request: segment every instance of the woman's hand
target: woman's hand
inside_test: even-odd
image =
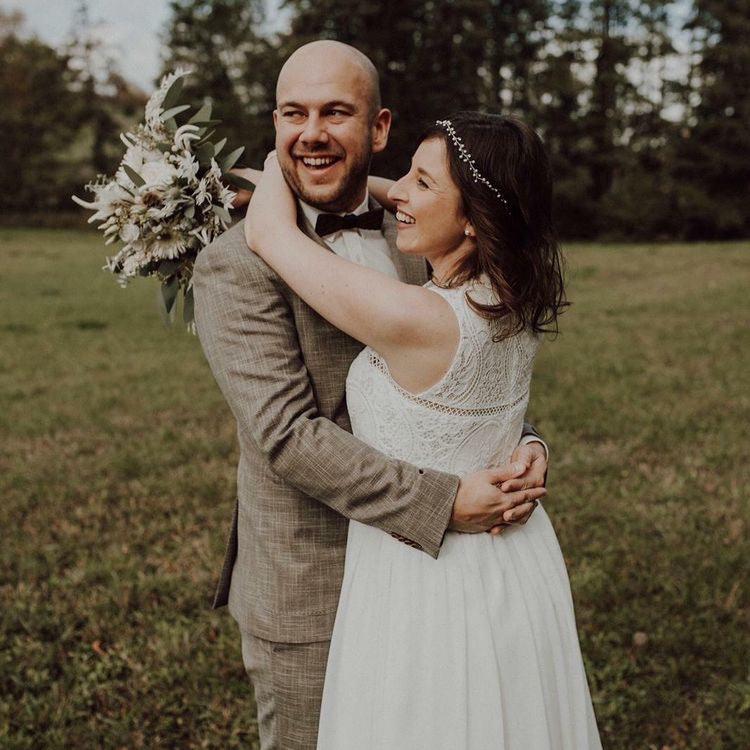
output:
[[[263,257],[263,249],[271,243],[277,242],[287,233],[297,230],[297,207],[294,195],[286,182],[276,158],[275,152],[271,152],[266,159],[262,176],[252,196],[244,224],[246,241],[252,250]]]

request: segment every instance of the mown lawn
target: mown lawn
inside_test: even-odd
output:
[[[122,291],[101,269],[105,249],[93,232],[0,229],[0,622],[0,746],[4,748],[256,748],[252,695],[242,668],[238,634],[227,612],[211,612],[209,603],[231,512],[237,455],[233,422],[194,339],[179,324],[165,329],[157,316],[154,285],[144,281]],[[697,245],[582,246],[568,247],[571,308],[564,316],[561,336],[544,347],[536,370],[531,417],[552,445],[548,506],[568,562],[585,658],[605,749],[737,750],[748,747],[750,719],[749,483],[750,405],[750,244]]]

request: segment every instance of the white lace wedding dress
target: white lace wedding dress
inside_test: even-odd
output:
[[[568,578],[556,536],[544,508],[539,506],[525,526],[508,528],[502,535],[447,533],[437,560],[378,529],[354,521],[350,523],[343,585],[331,644],[321,712],[318,750],[585,750],[601,748],[580,651]],[[460,343],[452,366],[439,382],[417,396],[406,392],[391,379],[383,359],[366,347],[351,366],[347,382],[348,407],[355,435],[389,455],[416,464],[461,475],[507,461],[520,440],[538,338],[525,332],[495,344],[492,340],[494,325],[475,314],[464,299],[467,289],[480,302],[490,301],[491,289],[483,284],[448,290],[426,285],[449,300],[460,322]]]

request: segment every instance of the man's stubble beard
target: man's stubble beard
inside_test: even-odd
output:
[[[355,164],[344,181],[336,192],[330,196],[325,196],[325,200],[320,200],[306,191],[297,178],[296,170],[288,168],[286,164],[280,163],[281,170],[288,184],[298,199],[318,210],[335,213],[346,211],[353,211],[361,201],[359,197],[366,187],[372,155],[370,142],[364,152],[361,161]]]

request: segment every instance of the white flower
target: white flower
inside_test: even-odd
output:
[[[194,181],[197,177],[199,167],[199,163],[191,153],[184,153],[186,154],[179,155],[176,160],[176,167],[179,177],[186,179],[190,182]]]
[[[211,233],[207,227],[201,226],[194,229],[190,231],[190,234],[198,239],[201,245],[204,246],[209,245],[213,238]]]
[[[143,164],[140,175],[144,180],[149,188],[156,187],[164,187],[170,184],[176,178],[177,173],[174,167],[162,158],[158,161],[149,161]]]
[[[128,223],[120,229],[119,233],[121,240],[127,243],[131,243],[136,241],[140,237],[140,232],[137,226],[133,223]]]
[[[137,275],[142,265],[142,260],[139,256],[139,254],[134,254],[123,258],[122,265],[121,275],[125,277],[133,277]]]
[[[151,162],[157,162],[163,160],[163,154],[158,150],[149,148],[140,142],[131,146],[127,149],[122,161],[137,172],[140,173],[144,165]]]
[[[223,185],[222,184],[220,194],[220,200],[224,208],[228,210],[232,207],[232,203],[238,194],[231,189]]]
[[[203,205],[206,201],[210,201],[211,196],[210,195],[205,177],[200,179],[197,188],[194,193],[194,197],[196,205],[199,206]]]
[[[95,196],[94,201],[86,202],[76,196],[71,197],[78,205],[96,212],[88,219],[88,223],[93,223],[99,221],[106,221],[115,212],[117,204],[122,202],[131,200],[131,196],[116,182],[112,182],[102,185],[94,185],[90,187]]]
[[[195,140],[199,140],[201,136],[199,134],[200,129],[198,126],[191,124],[186,124],[181,126],[175,131],[174,138],[174,145],[177,150],[185,151],[189,151],[191,147],[191,142]]]
[[[207,174],[207,178],[214,178],[219,184],[221,179],[222,173],[215,159],[211,158],[210,164],[210,168]]]

